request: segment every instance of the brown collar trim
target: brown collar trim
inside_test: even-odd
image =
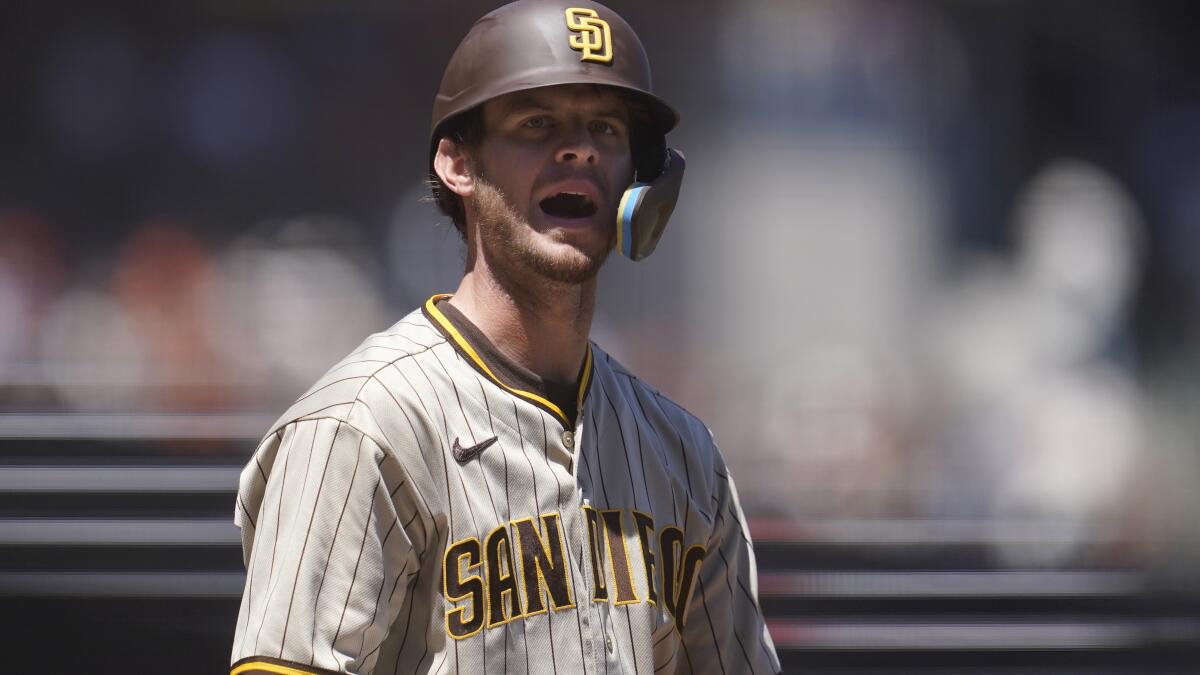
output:
[[[536,405],[553,414],[565,428],[573,428],[579,411],[583,406],[592,379],[593,361],[592,348],[590,342],[576,383],[564,384],[546,381],[508,357],[459,311],[451,305],[442,301],[451,297],[448,293],[431,296],[423,307],[423,311],[433,324],[479,372],[507,391]]]

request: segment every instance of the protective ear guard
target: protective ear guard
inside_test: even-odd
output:
[[[647,172],[639,170],[634,182],[623,194],[617,213],[617,247],[624,256],[635,261],[648,257],[655,249],[677,202],[685,167],[685,160],[683,154],[672,148],[664,148],[665,160],[654,174],[647,176]],[[638,180],[644,177],[649,181]]]

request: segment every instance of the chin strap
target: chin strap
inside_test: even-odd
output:
[[[617,246],[623,256],[636,261],[649,256],[655,249],[677,202],[685,167],[684,154],[670,147],[666,152],[666,160],[660,174],[649,182],[635,181],[625,192],[620,202],[617,213]]]

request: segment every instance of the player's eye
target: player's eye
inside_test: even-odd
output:
[[[596,120],[591,123],[591,125],[593,132],[609,135],[614,135],[618,134],[618,129],[612,124],[603,120]]]
[[[536,129],[542,129],[549,128],[551,125],[550,120],[545,116],[539,116],[541,115],[529,118],[523,122],[521,126],[525,128]]]

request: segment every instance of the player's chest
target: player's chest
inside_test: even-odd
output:
[[[526,415],[447,427],[441,464],[443,495],[441,507],[448,531],[441,553],[446,625],[450,637],[462,638],[518,618],[577,607],[582,602],[616,607],[642,603],[649,616],[670,617],[687,602],[688,589],[702,559],[713,516],[702,508],[712,500],[688,480],[699,467],[689,466],[681,447],[671,447],[663,435],[632,418],[626,419],[586,411],[576,428],[566,429],[549,416]]]
[[[587,405],[576,424],[569,427],[542,409],[502,399],[498,401],[468,401],[459,415],[444,415],[430,471],[439,489],[439,506],[449,522],[451,537],[483,536],[500,525],[556,513],[562,521],[577,521],[582,526],[598,512],[612,531],[635,532],[639,518],[650,517],[659,527],[672,526],[701,533],[712,523],[710,486],[706,471],[672,429],[660,429],[649,420],[614,406]],[[614,511],[623,514],[618,522]]]

